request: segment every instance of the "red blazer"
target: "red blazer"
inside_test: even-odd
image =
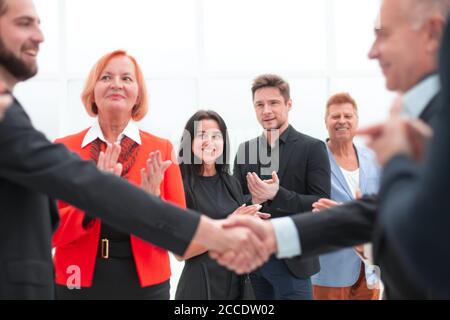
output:
[[[98,218],[85,229],[82,225],[84,212],[59,200],[58,204],[61,222],[53,237],[53,247],[55,248],[54,261],[56,276],[56,284],[66,285],[68,278],[73,274],[69,266],[79,266],[81,275],[81,287],[88,287],[92,285],[100,234],[101,222]],[[137,271],[142,287],[159,284],[168,280],[171,274],[168,252],[131,235],[131,245]],[[129,181],[137,186],[141,184],[140,170],[145,167],[150,152],[160,150],[164,161],[172,158],[173,148],[170,142],[140,130],[142,143],[135,163],[129,173]],[[162,198],[184,208],[186,207],[184,190],[180,171],[178,165],[174,164],[167,169],[160,188]],[[88,128],[80,133],[56,140],[56,143],[61,143],[84,159],[89,160],[90,144],[82,149],[81,144],[88,130]]]

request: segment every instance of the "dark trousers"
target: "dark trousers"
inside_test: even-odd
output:
[[[95,269],[93,284],[91,288],[85,288],[69,290],[66,286],[56,285],[56,299],[61,300],[170,300],[170,282],[169,280],[160,284],[145,287],[141,287],[135,265],[134,260],[131,256],[130,258],[113,258],[107,259],[97,258]]]
[[[267,263],[250,275],[251,280],[255,295],[257,300],[312,300],[312,286],[310,278],[302,279],[293,276],[290,271],[282,260],[279,260],[272,256]]]

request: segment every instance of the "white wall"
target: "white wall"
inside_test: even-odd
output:
[[[51,139],[79,131],[87,127],[92,121],[85,113],[79,98],[84,81],[90,68],[99,57],[109,51],[120,48],[126,49],[137,58],[146,76],[151,99],[150,113],[141,123],[142,129],[170,139],[176,146],[187,118],[200,108],[209,108],[218,111],[229,125],[233,151],[243,140],[256,136],[260,131],[253,113],[250,89],[252,79],[263,73],[278,73],[290,81],[294,105],[289,121],[300,131],[322,139],[327,137],[323,122],[325,103],[330,95],[339,91],[349,91],[359,103],[361,126],[384,119],[393,95],[385,91],[383,79],[376,63],[367,60],[367,53],[373,38],[373,28],[380,0],[126,0],[35,0],[46,39],[40,55],[40,72],[36,78],[18,86],[16,94],[32,116],[35,125]],[[172,292],[174,292],[182,264],[173,262]]]

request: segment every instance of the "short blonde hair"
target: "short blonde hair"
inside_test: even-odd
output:
[[[138,97],[136,103],[132,111],[132,120],[139,121],[148,113],[148,96],[144,76],[142,71],[135,58],[127,53],[125,50],[116,50],[109,53],[100,58],[95,64],[91,70],[85,84],[81,97],[83,103],[88,114],[93,117],[98,116],[98,108],[95,103],[94,98],[94,89],[96,84],[109,61],[113,58],[123,56],[128,58],[131,60],[135,67],[136,78],[138,86]]]
[[[327,102],[326,109],[326,117],[327,117],[329,113],[329,109],[331,105],[336,105],[348,103],[352,105],[354,109],[356,115],[358,116],[358,107],[355,101],[350,95],[349,93],[343,92],[342,93],[338,93],[330,97]]]

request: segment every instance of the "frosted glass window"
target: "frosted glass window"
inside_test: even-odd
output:
[[[146,72],[192,71],[197,64],[196,9],[196,0],[129,0],[125,1],[121,0],[72,0],[66,2],[67,26],[67,37],[66,42],[68,50],[69,72],[74,73],[87,73],[90,68],[99,57],[108,52],[117,49],[125,49],[135,55],[141,65]]]
[[[205,54],[205,64],[208,71],[236,71],[240,72],[249,71],[264,72],[269,66],[273,70],[283,71],[310,70],[324,70],[326,63],[326,0],[309,1],[287,0],[230,0],[226,1],[216,0],[203,1],[204,9],[203,17],[205,22],[203,26]]]
[[[64,136],[67,135],[77,133],[91,126],[93,122],[93,118],[88,115],[81,100],[81,93],[84,86],[85,80],[73,80],[68,83],[67,91],[67,106],[64,110],[62,120],[64,129],[61,134]]]
[[[291,91],[291,97],[293,101],[293,106],[289,116],[290,122],[298,131],[321,140],[325,139],[327,135],[324,123],[324,115],[327,96],[327,82],[325,78],[320,78],[316,79],[295,79],[290,81]]]
[[[58,73],[60,69],[59,42],[59,18],[58,5],[59,1],[51,0],[35,0],[34,2],[39,16],[41,20],[41,26],[45,39],[40,48],[41,49],[38,57],[39,71],[39,75],[46,75]]]
[[[336,63],[338,70],[358,70],[369,71],[377,70],[378,66],[376,62],[369,60],[368,53],[373,42],[374,38],[374,30],[375,22],[379,12],[380,4],[380,0],[333,0],[334,20],[335,27]]]
[[[61,84],[57,81],[48,81],[34,80],[23,83],[20,83],[15,89],[14,94],[21,103],[31,118],[34,126],[45,134],[49,140],[53,140],[59,136],[59,128],[60,104],[62,95]]]
[[[153,134],[170,140],[175,147],[178,145],[186,122],[193,113],[197,104],[197,84],[195,80],[187,80],[169,79],[167,80],[147,80],[148,89],[150,96],[150,102],[149,111],[146,117],[139,124],[140,128]]]

